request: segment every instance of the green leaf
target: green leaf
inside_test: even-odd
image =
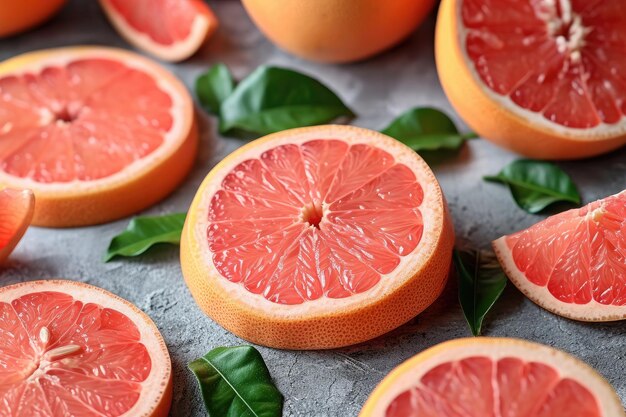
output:
[[[131,220],[126,230],[112,239],[103,261],[107,262],[116,256],[125,256],[130,257],[139,255],[145,252],[152,246],[158,243],[162,243],[179,244],[186,213],[178,213],[163,216],[151,217],[136,217]]]
[[[522,159],[513,162],[507,166],[498,174],[494,176],[485,176],[484,180],[500,182],[508,185],[518,206],[530,213],[537,213],[554,203],[559,202],[581,203],[581,199],[576,187],[569,176],[557,166],[551,163]]]
[[[308,76],[289,69],[261,66],[240,83],[233,92],[221,105],[220,132],[227,133],[238,130],[259,134],[267,134],[291,128],[327,123],[340,116],[354,117],[353,112],[329,89],[318,81]]]
[[[507,282],[507,278],[493,254],[480,251],[454,251],[454,261],[459,281],[459,300],[468,324],[474,336],[480,335],[483,319],[503,292]]]
[[[459,133],[452,120],[445,114],[439,110],[432,108],[414,108],[404,113],[397,118],[381,132],[394,138],[410,147],[416,151],[456,150],[468,139],[476,137],[474,133],[463,134]]]
[[[231,74],[226,65],[222,63],[219,63],[214,65],[206,72],[196,79],[196,93],[203,107],[208,111],[214,114],[219,115],[221,103],[234,91],[235,83]]]
[[[219,347],[212,350],[202,357],[188,364],[189,368],[197,378],[209,417],[278,417],[282,416],[283,397],[273,383],[269,372],[259,352],[253,346],[241,346],[237,347]]]

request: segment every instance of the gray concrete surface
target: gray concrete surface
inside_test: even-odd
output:
[[[175,375],[175,390],[171,417],[205,416],[198,389],[185,364],[217,346],[242,344],[241,340],[221,328],[198,310],[182,280],[176,247],[160,247],[141,258],[116,260],[106,264],[101,261],[110,239],[127,225],[128,218],[105,225],[71,230],[29,229],[7,269],[0,272],[0,285],[32,280],[60,277],[87,282],[107,289],[135,303],[152,317],[164,336],[171,353]],[[412,106],[425,105],[440,107],[454,114],[440,88],[434,65],[432,16],[410,39],[395,49],[362,63],[338,66],[312,64],[290,56],[278,50],[255,29],[238,1],[211,1],[223,25],[216,36],[192,59],[181,64],[167,66],[191,88],[196,77],[213,62],[222,61],[228,64],[237,76],[244,76],[259,64],[270,63],[299,69],[320,78],[340,94],[359,115],[353,124],[371,128],[381,128],[395,116]],[[420,351],[448,339],[470,336],[456,298],[456,282],[450,282],[443,296],[428,310],[406,325],[381,338],[359,346],[331,351],[295,352],[260,348],[275,381],[286,397],[284,416],[339,417],[355,416],[374,387],[393,367]],[[454,219],[459,242],[485,248],[493,238],[536,223],[542,216],[530,215],[517,208],[505,188],[481,181],[482,175],[494,173],[516,156],[482,140],[474,140],[454,157],[432,166],[447,196]],[[512,286],[508,286],[501,300],[486,320],[484,332],[488,336],[513,336],[539,342],[565,350],[587,361],[612,383],[622,399],[626,400],[626,323],[583,324],[555,316],[535,306]],[[58,17],[35,31],[0,42],[0,59],[40,48],[79,44],[101,44],[130,48],[109,26],[95,1],[74,0]],[[202,143],[194,172],[176,192],[143,214],[158,214],[186,210],[202,178],[223,157],[243,143],[238,140],[219,137],[215,132],[215,121],[201,113]],[[626,148],[608,155],[585,161],[559,164],[574,177],[586,202],[626,189]]]

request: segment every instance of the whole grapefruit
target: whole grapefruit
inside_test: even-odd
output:
[[[0,2],[0,38],[27,30],[45,21],[59,11],[66,2],[66,0],[24,0],[14,1],[6,0]]]
[[[409,35],[424,19],[433,5],[434,0],[304,0],[243,0],[243,3],[252,19],[266,36],[280,47],[296,55],[313,61],[330,62],[350,62],[366,58],[382,51],[394,45]]]

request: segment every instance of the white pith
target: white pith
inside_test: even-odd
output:
[[[210,285],[217,285],[234,300],[269,317],[294,319],[298,317],[313,316],[322,316],[327,313],[363,306],[369,302],[375,302],[394,291],[412,277],[412,272],[418,270],[429,260],[442,233],[444,214],[444,203],[440,188],[428,166],[415,152],[396,141],[383,135],[372,132],[365,136],[359,128],[328,126],[322,130],[317,126],[314,130],[300,129],[289,135],[276,134],[259,146],[252,143],[237,151],[232,158],[219,164],[204,182],[209,181],[201,194],[196,195],[198,211],[194,215],[198,220],[190,230],[192,238],[199,245],[202,256],[202,262],[209,272]],[[258,157],[267,150],[285,144],[297,144],[316,139],[339,139],[351,144],[363,143],[381,148],[393,155],[397,163],[405,164],[413,171],[424,192],[424,200],[419,209],[422,213],[424,228],[421,241],[412,253],[402,257],[398,266],[390,274],[382,275],[379,283],[365,292],[352,295],[346,298],[328,298],[324,296],[319,299],[291,305],[280,304],[269,301],[261,295],[251,293],[239,283],[234,283],[221,276],[213,263],[212,253],[208,245],[207,234],[209,204],[215,192],[221,188],[222,181],[229,172],[242,161]],[[329,214],[329,208],[325,207],[324,218]],[[345,133],[348,129],[352,130],[350,135]]]
[[[30,178],[17,177],[0,170],[0,185],[6,185],[17,188],[24,188],[34,190],[40,195],[66,193],[96,193],[100,190],[109,188],[128,182],[129,178],[137,177],[161,164],[180,147],[190,133],[192,127],[193,105],[183,85],[172,75],[156,64],[141,56],[120,49],[101,47],[66,48],[64,52],[50,54],[45,51],[29,53],[14,58],[0,64],[0,77],[12,75],[18,76],[27,73],[36,73],[49,66],[64,66],[77,59],[102,58],[118,61],[131,68],[140,70],[152,76],[161,90],[170,96],[172,101],[171,114],[173,123],[171,129],[163,135],[163,142],[161,146],[145,157],[135,161],[120,171],[110,176],[90,181],[75,180],[67,182],[41,183]],[[41,108],[41,122],[43,126],[50,121],[49,109]]]
[[[61,280],[27,282],[8,286],[0,289],[0,303],[9,303],[13,300],[30,293],[46,291],[54,291],[67,294],[84,303],[94,303],[117,311],[127,316],[137,327],[141,336],[139,341],[146,346],[151,358],[151,370],[145,381],[141,382],[142,390],[136,405],[119,417],[150,417],[156,409],[163,397],[167,384],[171,377],[171,363],[165,342],[150,318],[127,301],[102,289],[85,284]],[[75,348],[66,348],[61,354],[70,355],[75,352]],[[45,331],[40,331],[40,339]],[[38,370],[32,375],[37,376]],[[41,370],[40,374],[45,371]]]
[[[186,59],[194,53],[204,41],[210,28],[210,21],[202,14],[198,13],[195,17],[192,23],[189,34],[185,39],[177,41],[168,45],[158,43],[145,33],[140,32],[131,26],[119,12],[114,7],[108,0],[99,0],[107,16],[113,25],[127,41],[141,49],[161,59],[169,61],[178,61]]]
[[[457,24],[459,48],[467,68],[478,87],[489,99],[508,111],[526,121],[528,125],[536,126],[543,130],[568,139],[583,141],[598,141],[620,136],[626,134],[626,116],[623,115],[617,123],[610,124],[602,122],[596,126],[585,128],[572,128],[551,121],[544,117],[541,113],[532,111],[519,106],[509,97],[497,93],[485,84],[476,70],[473,61],[469,58],[466,48],[466,39],[468,31],[463,24],[461,12],[463,0],[457,0],[455,12]],[[582,24],[582,18],[572,11],[571,0],[539,0],[548,8],[554,8],[554,12],[541,17],[546,21],[549,33],[554,33],[563,22],[556,14],[556,1],[560,3],[562,10],[569,10],[569,14],[565,13],[572,23],[571,36],[568,40],[561,36],[556,38],[557,48],[570,51],[570,60],[576,61],[581,59],[581,49],[584,45],[584,35],[593,29],[586,27]]]
[[[371,395],[364,408],[372,407],[371,412],[361,414],[360,417],[385,417],[387,408],[399,395],[412,388],[420,386],[419,381],[426,373],[441,364],[471,357],[485,357],[495,361],[509,357],[518,358],[526,362],[536,362],[548,365],[558,371],[560,377],[572,379],[588,389],[596,398],[603,417],[624,417],[624,411],[618,396],[609,384],[592,368],[578,359],[564,352],[547,346],[518,339],[504,338],[487,338],[479,337],[470,339],[458,339],[442,343],[424,351],[398,366],[382,381]]]

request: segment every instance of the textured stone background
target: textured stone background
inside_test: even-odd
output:
[[[111,238],[127,226],[128,218],[105,225],[80,229],[60,230],[31,228],[15,253],[9,266],[0,273],[0,286],[23,281],[59,277],[87,282],[105,288],[135,303],[152,317],[164,336],[171,353],[175,375],[175,391],[171,417],[205,416],[198,390],[185,364],[217,346],[245,343],[205,317],[195,305],[182,279],[176,247],[160,247],[137,259],[121,259],[105,264],[100,260]],[[360,115],[353,124],[371,128],[382,128],[395,116],[412,106],[428,105],[442,108],[453,113],[438,83],[433,56],[433,16],[409,39],[397,48],[362,63],[338,66],[312,64],[287,55],[268,42],[251,23],[238,1],[211,1],[223,25],[217,35],[193,58],[181,64],[167,66],[191,88],[196,77],[213,62],[222,61],[229,65],[237,77],[243,77],[259,64],[270,63],[296,68],[316,76],[333,88]],[[469,332],[456,299],[456,283],[450,282],[444,294],[432,307],[408,324],[385,336],[362,345],[333,351],[295,352],[259,348],[286,399],[284,416],[339,417],[355,416],[376,384],[396,365],[420,351],[445,340],[468,336]],[[516,156],[481,140],[474,140],[454,157],[432,166],[447,196],[454,219],[459,241],[485,248],[492,239],[538,222],[542,217],[528,214],[517,208],[505,188],[481,181],[482,175],[494,173]],[[584,324],[557,317],[535,306],[512,286],[508,286],[501,300],[486,320],[484,332],[488,336],[513,336],[544,343],[570,352],[591,364],[615,386],[622,400],[626,401],[626,323]],[[42,48],[81,44],[98,44],[130,48],[107,23],[95,1],[74,0],[58,17],[35,31],[0,42],[0,58],[5,59],[16,54]],[[158,214],[186,210],[201,180],[214,165],[243,142],[216,136],[214,120],[199,112],[202,131],[201,150],[193,173],[173,195],[143,214]],[[586,203],[626,188],[626,148],[608,155],[585,161],[559,164],[574,178]]]

